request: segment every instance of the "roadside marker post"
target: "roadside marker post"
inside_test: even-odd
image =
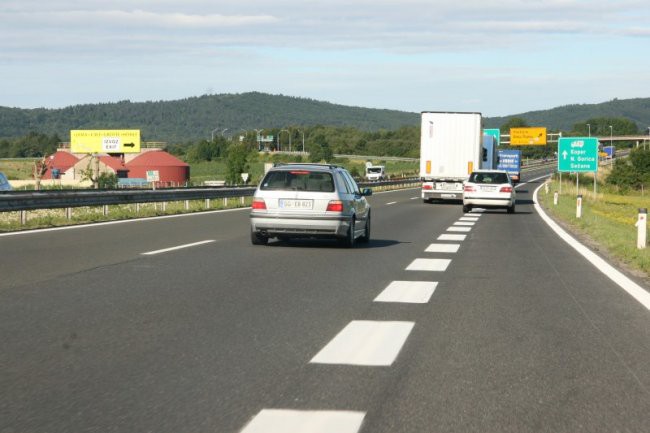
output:
[[[647,217],[647,208],[640,208],[639,210],[638,219],[636,224],[638,232],[637,241],[637,249],[646,249]]]
[[[577,196],[576,218],[581,218],[582,212],[582,196],[583,195],[579,194]]]
[[[558,191],[555,191],[554,194],[554,205],[557,205],[558,203],[558,195],[559,197]]]

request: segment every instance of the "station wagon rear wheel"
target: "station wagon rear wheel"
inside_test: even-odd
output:
[[[368,243],[370,239],[371,219],[370,212],[367,217],[363,236],[359,238],[359,242],[366,243]]]
[[[269,237],[261,235],[256,232],[252,230],[251,231],[251,243],[254,245],[266,245],[268,242]]]
[[[342,245],[345,247],[349,248],[353,248],[355,244],[355,221],[353,218],[350,222],[348,230],[345,238],[342,238]]]

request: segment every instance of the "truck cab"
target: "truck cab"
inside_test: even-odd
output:
[[[385,166],[381,165],[366,165],[365,178],[370,181],[377,180],[383,180],[385,177]]]

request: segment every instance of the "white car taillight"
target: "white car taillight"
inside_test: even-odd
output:
[[[326,211],[337,212],[342,212],[343,210],[343,202],[338,200],[329,201]]]
[[[251,208],[254,210],[266,210],[267,208],[264,200],[260,198],[254,198],[252,203]]]

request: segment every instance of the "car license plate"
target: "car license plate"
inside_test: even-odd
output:
[[[286,199],[279,199],[279,207],[282,209],[310,210],[313,208],[313,200],[308,200]]]
[[[489,192],[496,191],[496,187],[494,186],[482,186],[481,189],[483,191],[487,191]]]

